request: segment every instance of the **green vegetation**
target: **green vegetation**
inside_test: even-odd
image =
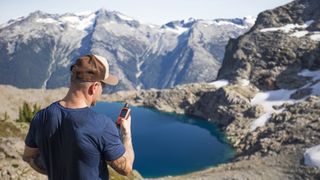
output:
[[[7,121],[10,117],[6,111],[3,115],[4,116],[0,118],[0,121]]]
[[[20,108],[19,109],[19,119],[18,117],[17,122],[23,122],[30,123],[35,114],[39,111],[41,107],[39,105],[35,104],[33,106],[26,102],[24,102],[22,107]]]

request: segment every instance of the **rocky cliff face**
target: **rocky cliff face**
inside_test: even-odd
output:
[[[319,125],[318,112],[317,104],[319,103],[320,48],[319,27],[320,14],[318,10],[320,7],[320,2],[313,0],[298,0],[283,6],[260,14],[255,25],[249,32],[235,40],[229,41],[223,65],[219,72],[218,79],[227,79],[231,82],[236,83],[244,79],[249,80],[251,84],[258,88],[261,93],[266,92],[268,102],[263,103],[271,103],[277,101],[284,101],[279,103],[274,103],[275,106],[271,107],[272,113],[265,120],[267,121],[266,125],[254,130],[247,131],[243,130],[246,123],[258,118],[263,119],[262,115],[268,115],[264,112],[270,111],[262,104],[242,103],[248,105],[245,111],[240,111],[240,118],[236,116],[235,120],[241,119],[241,129],[240,131],[237,123],[231,123],[226,129],[230,133],[231,141],[245,154],[254,154],[257,152],[264,154],[269,152],[274,153],[278,153],[282,151],[289,151],[285,148],[293,146],[299,150],[303,155],[303,150],[308,147],[320,143],[320,139],[314,135],[318,130],[313,127],[313,123]],[[281,91],[280,96],[272,96]],[[308,71],[308,75],[304,74]]]
[[[301,87],[307,83],[307,79],[297,75],[301,70],[306,69],[314,70],[320,67],[319,35],[320,29],[320,14],[318,10],[320,7],[319,1],[299,0],[284,6],[279,7],[273,10],[265,11],[258,16],[256,23],[252,29],[246,34],[237,39],[230,40],[226,48],[226,55],[221,69],[219,70],[218,79],[228,79],[235,82],[239,79],[247,79],[261,90],[286,89],[293,89]]]

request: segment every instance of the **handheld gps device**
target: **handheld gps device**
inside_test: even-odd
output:
[[[128,103],[125,103],[124,107],[122,108],[119,115],[117,119],[117,123],[116,123],[119,127],[121,123],[121,118],[127,119],[130,114],[130,111]]]

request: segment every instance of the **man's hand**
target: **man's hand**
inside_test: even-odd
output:
[[[113,161],[107,163],[111,166],[111,167],[119,173],[123,175],[128,175],[132,172],[134,159],[134,153],[132,144],[131,125],[131,116],[129,115],[130,116],[126,119],[122,118],[121,121],[121,131],[122,139],[124,146],[126,150],[123,156]]]
[[[121,118],[120,125],[122,135],[130,135],[131,137],[131,115],[129,115],[127,119]],[[130,113],[131,112],[130,108],[127,113]]]

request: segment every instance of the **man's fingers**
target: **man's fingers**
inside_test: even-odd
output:
[[[128,121],[129,120],[130,122],[131,118],[131,115],[130,115],[126,118],[128,119],[122,118],[121,119],[121,123],[125,122],[123,121]]]
[[[127,111],[128,115],[128,118],[131,117],[131,109],[128,109],[128,113]]]

